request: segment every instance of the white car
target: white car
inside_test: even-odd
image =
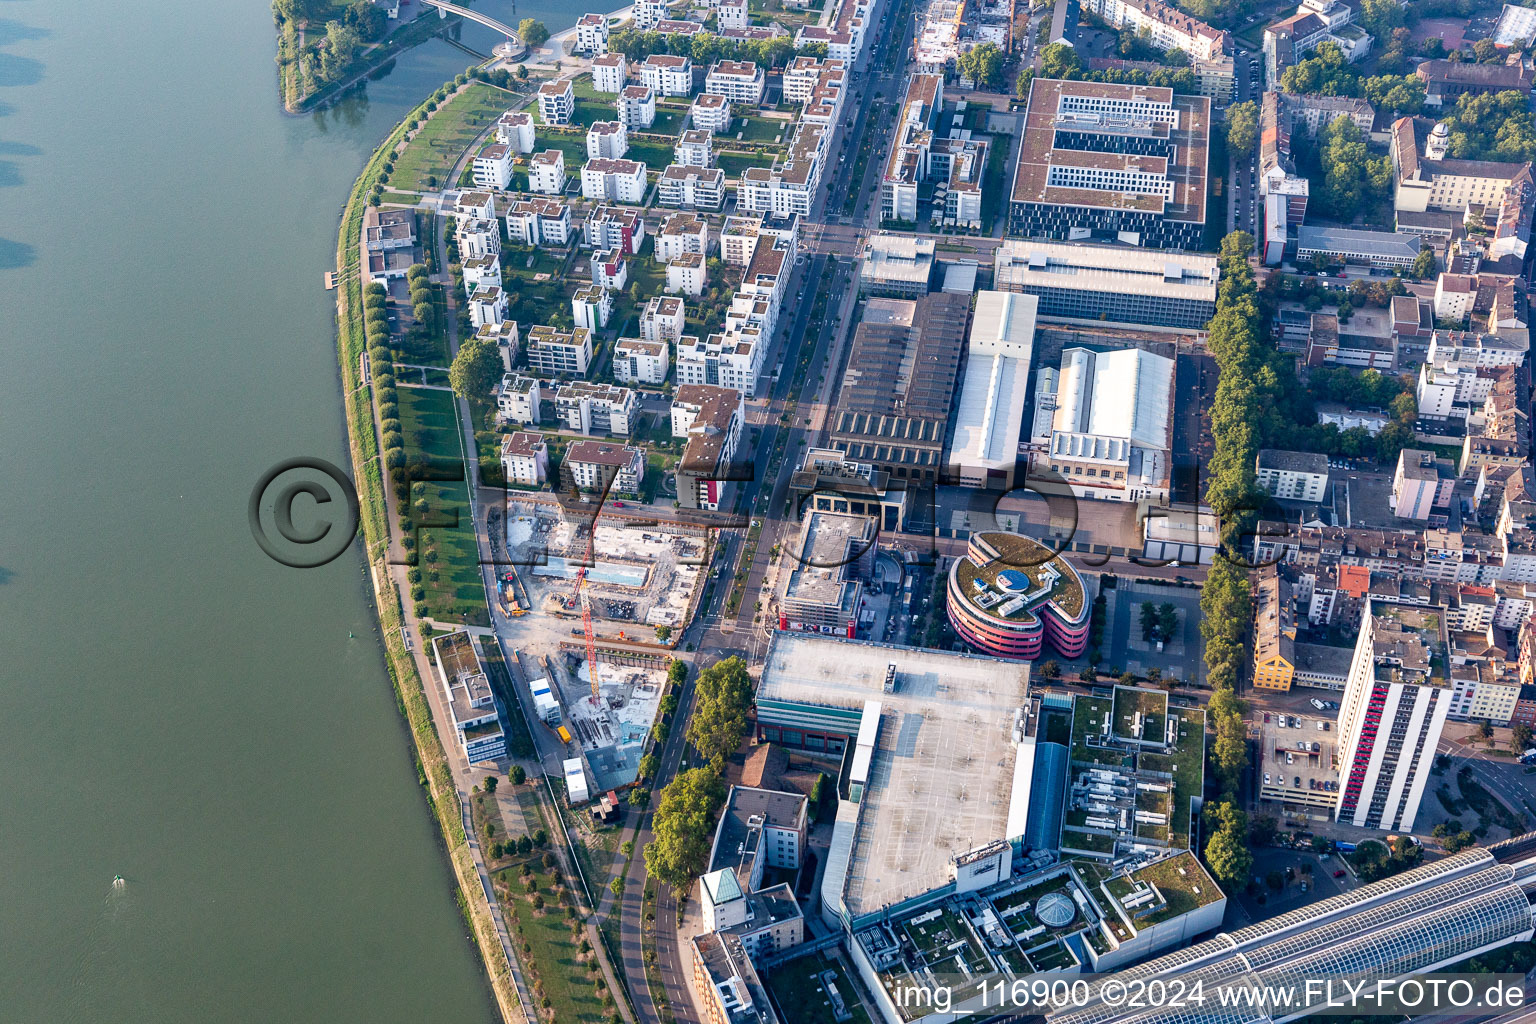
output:
[[[1320,699],[1313,698],[1309,702],[1316,710],[1325,710],[1326,708],[1325,704]]]

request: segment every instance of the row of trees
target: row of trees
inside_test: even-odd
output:
[[[1222,517],[1223,553],[1212,564],[1200,597],[1207,680],[1214,690],[1207,707],[1215,734],[1210,759],[1221,795],[1206,806],[1207,841],[1206,862],[1217,879],[1228,884],[1245,884],[1252,864],[1246,815],[1238,808],[1236,795],[1248,757],[1241,705],[1234,690],[1247,658],[1246,640],[1252,600],[1239,542],[1249,533],[1260,498],[1254,480],[1254,463],[1268,409],[1273,409],[1281,385],[1263,341],[1257,290],[1248,260],[1254,244],[1251,236],[1239,230],[1222,239],[1219,260],[1222,277],[1216,313],[1210,325],[1209,349],[1221,370],[1211,410],[1213,453],[1207,468],[1206,502]]]
[[[821,57],[827,55],[824,43],[813,43],[797,50],[791,36],[785,35],[764,39],[737,40],[724,38],[708,32],[700,32],[693,35],[669,34],[625,28],[614,32],[609,37],[609,51],[624,53],[630,61],[640,61],[653,54],[662,53],[691,57],[696,63],[707,64],[724,59],[752,61],[766,68],[783,66],[797,55]]]
[[[680,774],[663,789],[651,824],[653,837],[644,852],[647,874],[677,889],[683,889],[708,867],[708,858],[718,812],[726,794],[721,777],[726,760],[739,746],[747,732],[753,696],[752,681],[742,658],[734,657],[715,663],[698,676],[694,710],[686,738],[693,745],[702,764]],[[687,677],[685,664],[679,678],[674,676],[674,683]],[[674,662],[674,671],[683,662]]]
[[[1064,43],[1053,43],[1042,48],[1039,53],[1040,63],[1039,78],[1106,82],[1115,84],[1146,85],[1171,88],[1177,94],[1197,94],[1199,89],[1198,79],[1194,71],[1186,67],[1162,67],[1149,71],[1138,68],[1114,68],[1095,71],[1085,70],[1082,59],[1075,48]],[[1036,75],[1034,68],[1026,67],[1016,79],[1016,94],[1021,98],[1027,97],[1031,83]]]

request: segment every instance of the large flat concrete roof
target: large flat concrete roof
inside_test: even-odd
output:
[[[769,647],[757,699],[858,709],[872,699],[882,706],[869,777],[855,818],[840,813],[828,873],[846,858],[841,890],[844,907],[853,919],[946,884],[955,855],[1006,836],[1017,745],[1012,733],[1016,711],[1027,703],[1028,667],[1017,662],[818,636],[778,633]],[[896,665],[894,692],[884,692],[887,666]]]

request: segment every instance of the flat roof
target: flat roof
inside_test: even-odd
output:
[[[1208,302],[1214,306],[1219,275],[1216,257],[1207,255],[1153,250],[1130,246],[1093,245],[1029,240],[1007,240],[994,250],[994,286],[1003,290],[1024,291],[1044,288],[1150,296]]]
[[[1022,663],[836,638],[776,632],[767,653],[757,693],[760,717],[806,705],[847,709],[856,724],[868,699],[881,702],[881,719],[870,776],[855,815],[840,813],[829,875],[843,852],[847,858],[841,893],[847,912],[854,918],[921,894],[946,882],[955,856],[1006,836],[1017,745],[1012,734],[1015,711],[1027,704],[1028,670]],[[896,665],[895,690],[885,692],[887,666]]]
[[[1422,247],[1418,235],[1398,232],[1383,232],[1303,225],[1298,228],[1298,251],[1319,251],[1405,259],[1415,259]]]
[[[784,593],[785,602],[841,607],[851,615],[858,610],[849,605],[858,591],[848,578],[847,565],[874,545],[874,521],[871,516],[813,511],[807,516],[801,531],[798,555],[786,579]]]
[[[957,418],[948,461],[968,467],[1004,468],[1016,465],[1021,427],[1024,421],[1038,302],[1037,296],[986,290],[978,293],[968,344],[968,356],[957,408]]]
[[[1139,211],[1172,220],[1201,223],[1205,221],[1207,152],[1210,127],[1210,101],[1207,97],[1175,95],[1170,88],[1035,78],[1031,85],[1020,156],[1010,193],[1013,202]],[[1154,106],[1177,114],[1177,127],[1169,126],[1172,160],[1129,153],[1096,152],[1056,147],[1058,119],[1073,115],[1061,107],[1064,99],[1084,99]],[[1049,184],[1052,164],[1135,169],[1163,177],[1171,186],[1171,198],[1155,192],[1129,192]],[[1106,123],[1095,130],[1106,134],[1139,135],[1139,129]],[[1087,126],[1079,119],[1070,126],[1075,129]]]

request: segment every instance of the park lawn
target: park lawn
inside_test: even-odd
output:
[[[747,169],[754,167],[771,168],[775,159],[770,153],[722,152],[716,156],[717,166],[729,177],[739,177]]]
[[[653,125],[644,130],[651,133],[673,136],[680,135],[689,112],[689,106],[662,105],[658,103],[656,114]]]
[[[749,115],[744,117],[739,116],[734,119],[731,136],[742,141],[769,143],[774,143],[781,135],[787,141],[792,129],[792,121],[764,117],[760,115]]]
[[[666,269],[664,265],[650,256],[638,256],[631,259],[628,274],[629,285],[639,284],[639,295],[645,300],[664,291],[666,280]]]
[[[531,895],[525,893],[521,876],[514,870],[499,872],[498,879],[510,888],[512,894],[504,903],[517,924],[515,940],[520,959],[532,968],[550,1001],[555,1020],[603,1024],[609,1017],[595,991],[595,979],[601,979],[601,974],[589,974],[578,953],[579,942],[572,942],[568,920],[552,893],[558,877],[551,871],[538,868],[533,875],[546,902],[543,911],[534,910]],[[536,850],[531,856],[536,864],[543,851]],[[526,953],[522,947],[526,943],[529,949]]]
[[[398,189],[430,190],[443,183],[454,164],[479,134],[515,102],[511,95],[491,85],[475,81],[434,112],[396,160],[388,184]]]
[[[430,522],[443,524],[418,527],[418,563],[421,569],[426,615],[438,621],[489,625],[489,618],[472,518],[455,401],[451,392],[402,385],[396,388],[407,459],[423,454],[431,460],[431,478],[425,484],[430,505]],[[439,575],[435,581],[429,577],[434,567]],[[436,561],[428,554],[435,549]]]
[[[661,171],[674,162],[674,147],[661,142],[645,141],[630,141],[624,158],[643,162],[650,171]]]
[[[507,288],[511,303],[510,318],[522,325],[548,325],[555,313],[562,311],[570,315],[570,297],[574,290],[557,281],[534,282],[530,279],[521,277],[508,283]]]
[[[562,134],[547,130],[539,130],[536,134],[535,153],[553,149],[564,153],[565,170],[568,177],[579,179],[581,167],[587,160],[585,135],[572,133]]]

